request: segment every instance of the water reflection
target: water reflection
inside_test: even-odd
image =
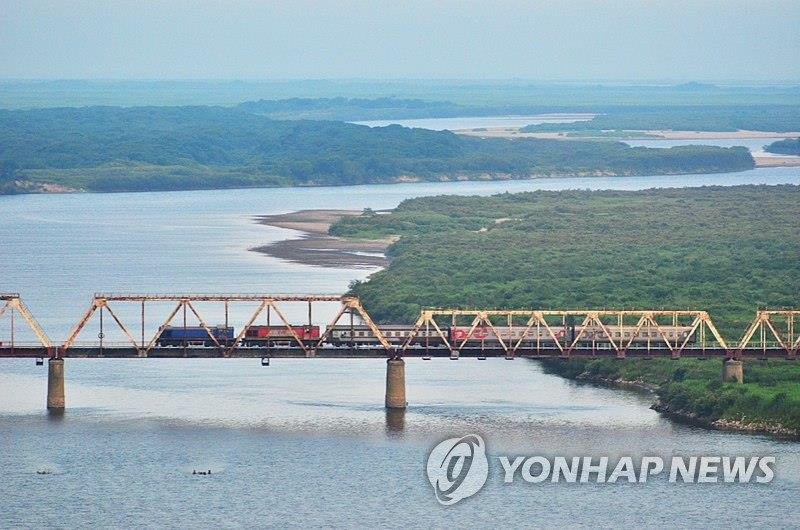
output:
[[[406,409],[386,408],[386,430],[387,434],[394,435],[402,434],[405,428]]]
[[[61,423],[64,419],[65,413],[65,409],[47,409],[47,417],[50,422],[55,423]]]

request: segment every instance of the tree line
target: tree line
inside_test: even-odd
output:
[[[753,161],[747,149],[703,146],[685,146],[668,149],[633,148],[619,142],[483,139],[461,136],[448,132],[392,126],[373,128],[343,122],[304,120],[275,120],[238,109],[219,107],[89,107],[0,111],[0,164],[8,170],[6,180],[28,180],[52,182],[79,189],[111,191],[285,185],[343,185],[391,182],[408,177],[423,180],[462,178],[519,178],[567,174],[639,175],[644,174],[721,172],[753,168]]]

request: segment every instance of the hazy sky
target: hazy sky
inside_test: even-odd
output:
[[[0,0],[0,78],[237,78],[519,78],[549,80],[629,79],[634,80],[800,80],[800,0],[679,0],[462,1],[420,0],[376,2],[360,1],[244,1]]]

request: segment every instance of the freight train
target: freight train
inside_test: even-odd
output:
[[[500,346],[500,339],[507,346],[516,344],[524,336],[521,347],[543,347],[554,346],[553,338],[545,327],[533,326],[526,332],[526,326],[476,326],[471,333],[469,326],[441,326],[442,333],[451,346],[480,347],[490,349]],[[306,347],[316,346],[322,336],[319,325],[292,326],[291,330],[285,326],[255,326],[248,327],[240,342],[243,347],[294,347],[298,338]],[[660,342],[665,338],[672,343],[683,343],[691,332],[691,326],[661,326],[662,334],[654,328],[643,327],[637,331],[636,326],[623,326],[607,325],[606,329],[615,343],[641,345]],[[162,329],[157,340],[158,346],[215,346],[214,341],[204,327],[175,327],[167,326]],[[370,328],[363,325],[338,325],[330,328],[324,343],[335,347],[367,345],[377,345],[378,341]],[[599,326],[551,326],[550,330],[562,345],[574,342],[575,337],[579,337],[578,346],[601,346],[610,344],[608,337]],[[413,326],[399,325],[383,325],[378,328],[389,343],[396,346],[404,344],[414,332]],[[442,347],[445,343],[434,327],[420,328],[410,341],[411,346]],[[213,336],[220,345],[230,345],[235,341],[234,327],[216,326],[209,328]]]
[[[233,343],[236,337],[233,327],[217,326],[209,328],[211,334],[204,328],[200,326],[165,326],[161,331],[157,340],[157,345],[162,347],[175,346],[202,346],[206,347],[217,346],[211,336],[222,346],[227,346]],[[249,326],[239,344],[246,347],[260,346],[285,347],[295,344],[295,335],[306,345],[316,344],[320,338],[320,326],[292,326],[292,332],[286,326],[256,326]]]
[[[459,346],[466,340],[465,347],[499,347],[501,341],[507,345],[514,345],[524,336],[523,343],[525,347],[535,346],[538,338],[538,344],[543,347],[555,344],[550,334],[544,327],[533,326],[525,333],[526,326],[495,326],[493,330],[490,326],[476,326],[470,335],[470,326],[441,326],[442,333],[453,347]],[[616,326],[605,326],[614,342],[626,344],[630,341],[634,344],[643,344],[661,342],[665,336],[671,343],[682,342],[690,335],[692,327],[688,326],[661,326],[664,336],[653,328],[644,328],[637,330],[637,326]],[[561,344],[574,342],[575,337],[580,336],[578,345],[585,346],[609,343],[608,337],[599,326],[550,326],[551,331]],[[351,326],[334,326],[327,341],[335,346],[354,344],[374,344],[377,340],[368,326],[353,326],[351,335]],[[381,332],[389,343],[402,345],[413,333],[413,326],[378,326]],[[444,342],[434,327],[420,329],[411,340],[411,345],[443,346]]]
[[[291,330],[285,326],[252,326],[248,328],[242,341],[245,346],[260,346],[287,347],[296,344],[295,334],[307,347],[316,344],[320,338],[320,327],[311,325],[309,326],[292,326]]]
[[[157,346],[215,346],[214,342],[211,338],[212,335],[220,344],[226,344],[234,339],[234,327],[217,326],[209,328],[211,336],[205,328],[198,326],[185,327],[171,326],[165,326],[161,330],[157,340]]]

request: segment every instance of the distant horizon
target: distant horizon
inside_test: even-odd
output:
[[[30,77],[0,77],[0,82],[67,82],[130,83],[183,82],[227,83],[271,83],[294,82],[325,82],[404,83],[420,82],[443,83],[529,84],[553,85],[566,84],[589,86],[594,85],[647,86],[658,86],[675,87],[694,84],[711,87],[767,86],[772,85],[789,86],[800,85],[800,78],[753,79],[741,78],[721,79],[677,78],[629,79],[619,78],[593,79],[589,78],[581,79],[511,78],[462,78],[408,77],[386,78],[354,77],[302,77],[270,78],[176,77],[153,78],[143,77]]]

